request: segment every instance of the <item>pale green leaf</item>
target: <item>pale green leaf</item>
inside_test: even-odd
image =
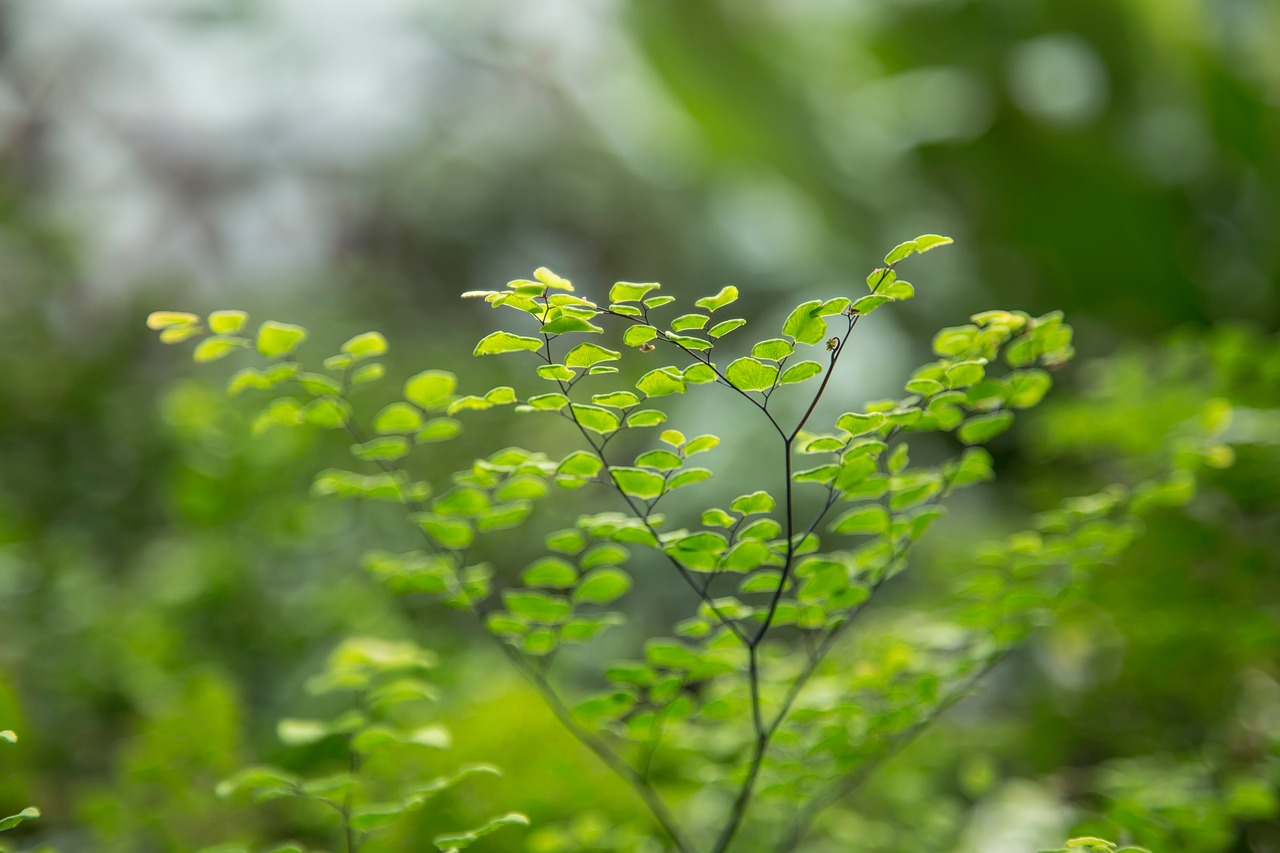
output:
[[[617,360],[621,357],[621,353],[592,343],[582,343],[569,350],[565,357],[565,364],[570,367],[580,368],[585,367],[591,367],[602,362]]]
[[[542,347],[543,341],[535,338],[516,335],[503,331],[499,331],[489,334],[477,344],[473,354],[477,356],[499,354],[522,351],[535,351]]]
[[[785,385],[801,382],[821,374],[824,369],[822,365],[815,361],[805,360],[792,365],[783,372],[779,379],[779,385]]]
[[[703,329],[706,325],[709,319],[708,315],[693,313],[678,316],[673,320],[670,325],[671,330],[678,332],[692,330]]]
[[[307,330],[300,326],[270,321],[266,321],[259,328],[257,338],[257,349],[262,355],[273,358],[291,354],[307,337]]]
[[[764,391],[772,388],[778,376],[778,369],[775,365],[765,364],[753,358],[743,357],[732,362],[728,367],[725,373],[726,378],[738,389],[744,391]]]
[[[193,358],[196,362],[205,363],[221,359],[233,351],[247,346],[248,342],[243,338],[214,335],[203,339],[196,346],[193,352]]]
[[[610,302],[633,302],[643,300],[646,294],[660,288],[660,283],[641,283],[617,282],[612,286],[609,295]]]
[[[788,340],[778,338],[762,341],[754,345],[751,351],[751,356],[757,359],[780,361],[788,356],[794,351],[794,347]]]
[[[675,368],[658,368],[643,375],[634,386],[648,397],[656,397],[685,392],[685,384],[682,374]]]
[[[232,334],[240,331],[249,318],[246,312],[237,310],[219,310],[211,313],[208,318],[209,329],[215,334],[224,335]]]
[[[801,304],[794,309],[785,322],[783,328],[783,333],[789,335],[798,342],[809,344],[816,344],[824,340],[826,336],[826,322],[819,313],[823,304],[822,300],[812,300]]]
[[[585,575],[572,594],[573,600],[580,603],[609,604],[627,592],[632,586],[631,577],[621,570],[613,567],[605,567],[592,570]]]
[[[707,333],[709,337],[717,339],[745,325],[746,321],[743,319],[730,319],[718,323],[711,327]]]
[[[200,319],[198,315],[186,312],[164,311],[157,311],[149,314],[146,321],[147,328],[154,330],[163,330],[168,328],[194,326]]]
[[[371,331],[351,338],[340,347],[341,351],[350,355],[357,360],[384,355],[388,350],[388,342],[382,334],[376,331]]]
[[[695,301],[695,305],[709,312],[713,312],[737,300],[739,293],[737,287],[730,285],[726,285],[716,295],[702,298]]]

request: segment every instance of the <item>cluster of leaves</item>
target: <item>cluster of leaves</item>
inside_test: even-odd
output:
[[[824,432],[806,429],[858,321],[885,304],[912,298],[915,287],[897,277],[898,262],[951,241],[928,234],[895,248],[867,279],[868,295],[806,301],[790,312],[779,335],[752,343],[748,355],[720,358],[725,337],[745,326],[744,319],[712,320],[739,297],[733,286],[696,301],[697,310],[660,322],[660,311],[675,302],[654,283],[616,283],[604,305],[576,295],[571,282],[544,268],[502,290],[466,293],[513,312],[534,328],[527,333],[498,330],[480,340],[474,355],[531,355],[536,391],[506,386],[459,397],[454,374],[434,369],[419,373],[363,429],[348,398],[355,387],[381,378],[386,341],[375,331],[352,338],[314,374],[303,370],[293,355],[307,333],[299,327],[265,322],[251,338],[241,312],[216,312],[205,326],[192,314],[155,313],[150,322],[169,343],[197,337],[196,360],[212,360],[253,345],[270,362],[234,374],[230,391],[286,386],[299,393],[268,403],[256,424],[342,428],[353,438],[352,454],[374,466],[372,473],[326,470],[315,479],[316,493],[403,503],[422,535],[423,549],[406,554],[370,553],[366,566],[395,593],[427,593],[476,615],[575,735],[634,786],[678,849],[727,850],[760,795],[790,804],[778,849],[792,849],[821,808],[842,796],[964,693],[1046,614],[1084,570],[1113,558],[1134,537],[1133,502],[1158,500],[1169,484],[1155,481],[1134,494],[1115,488],[1038,518],[1038,527],[983,550],[956,601],[921,641],[888,637],[860,644],[857,667],[830,655],[884,584],[905,568],[908,552],[943,514],[945,497],[992,477],[992,458],[981,446],[1010,428],[1017,412],[1037,405],[1051,386],[1051,371],[1072,357],[1071,332],[1060,313],[985,312],[934,337],[936,359],[911,374],[901,398],[877,401],[838,416]],[[620,435],[666,424],[661,398],[713,386],[746,399],[777,436],[782,486],[739,495],[678,527],[656,510],[668,493],[710,480],[712,470],[689,462],[719,445],[719,437],[662,429],[655,445],[628,459],[610,447]],[[613,607],[634,585],[623,566],[635,548],[667,567],[693,594],[694,608],[667,637],[649,637],[638,658],[604,662],[600,688],[569,700],[552,667],[561,644],[589,642],[624,616]],[[410,476],[402,461],[416,446],[450,440],[462,430],[457,414],[509,406],[518,414],[556,415],[570,426],[582,445],[559,460],[535,451],[507,447],[434,484]],[[619,508],[578,516],[573,527],[552,532],[517,577],[495,580],[492,566],[469,561],[477,535],[521,525],[551,489],[597,488],[616,496]],[[662,346],[677,362],[647,369],[628,387],[617,387],[623,352],[573,336],[604,334],[603,319],[622,324],[621,345],[647,356]],[[657,790],[673,778],[723,793],[716,809],[692,808],[682,821]],[[914,465],[908,439],[931,434],[955,436],[940,461]],[[792,421],[774,394],[814,380]],[[803,347],[817,347],[818,361],[796,357]]]
[[[40,810],[36,807],[30,806],[23,809],[16,814],[0,818],[0,832],[12,829],[20,824],[40,817]],[[11,730],[0,730],[0,742],[11,744],[16,744],[18,739],[16,733]]]
[[[303,778],[277,767],[263,765],[245,769],[218,785],[219,797],[246,796],[257,802],[286,798],[301,798],[321,804],[339,816],[339,838],[349,852],[358,850],[370,835],[388,828],[429,804],[432,799],[471,776],[499,774],[491,765],[471,764],[431,779],[408,784],[369,776],[368,762],[379,755],[408,749],[445,750],[453,743],[446,727],[422,719],[427,706],[436,698],[436,691],[422,676],[435,665],[434,656],[410,641],[388,641],[370,637],[351,637],[342,642],[331,654],[324,672],[307,683],[309,692],[316,695],[336,693],[351,695],[352,705],[330,719],[282,719],[277,726],[278,737],[285,746],[304,747],[340,738],[344,755],[343,770],[315,778]],[[469,831],[444,834],[432,839],[437,849],[450,852],[463,849],[481,837],[509,825],[528,825],[527,817],[511,812]],[[269,853],[305,853],[304,848],[292,842],[270,848]],[[249,853],[244,846],[221,845],[204,853]]]

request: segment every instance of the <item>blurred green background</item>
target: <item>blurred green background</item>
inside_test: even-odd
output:
[[[0,815],[38,803],[44,817],[3,838],[17,850],[150,852],[285,836],[325,843],[321,815],[217,800],[215,782],[255,760],[315,768],[332,756],[280,747],[274,722],[308,708],[302,685],[344,635],[412,636],[441,654],[442,714],[457,742],[432,773],[467,759],[498,762],[507,775],[460,791],[421,830],[454,828],[506,809],[528,812],[534,831],[503,830],[477,849],[515,850],[540,843],[537,828],[569,823],[590,850],[596,829],[640,820],[639,804],[558,726],[469,624],[434,611],[411,621],[358,569],[361,550],[405,540],[394,513],[309,500],[310,475],[345,452],[330,436],[275,432],[249,437],[253,401],[224,399],[224,366],[193,367],[142,327],[149,310],[245,307],[257,318],[302,322],[328,345],[375,327],[393,341],[392,376],[436,365],[460,371],[466,391],[508,380],[503,368],[463,357],[495,321],[484,308],[455,298],[550,266],[592,297],[616,280],[656,281],[685,299],[737,284],[748,319],[775,325],[802,299],[853,293],[887,247],[925,232],[953,235],[957,246],[916,262],[919,298],[860,326],[841,406],[893,391],[927,353],[933,330],[989,308],[1066,311],[1084,362],[1061,372],[1054,403],[994,449],[1005,488],[986,492],[926,555],[921,577],[949,569],[968,539],[1012,529],[1032,511],[1110,480],[1210,396],[1236,403],[1237,467],[1214,475],[1189,507],[1158,517],[1123,564],[934,730],[831,816],[814,850],[1028,852],[1083,830],[1168,851],[1280,851],[1280,267],[1280,4],[1269,0],[618,0],[436,0],[13,0],[0,4],[0,724],[23,739],[0,754]],[[526,442],[515,422],[480,426],[476,446]],[[666,628],[662,595],[652,595],[649,626]],[[692,423],[716,413],[681,400]]]

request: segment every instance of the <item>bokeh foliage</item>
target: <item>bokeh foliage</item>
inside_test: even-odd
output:
[[[463,350],[482,317],[451,294],[498,283],[548,258],[578,281],[661,280],[682,296],[737,284],[747,320],[782,314],[797,301],[855,285],[874,250],[904,231],[940,230],[961,240],[953,266],[929,268],[938,290],[897,317],[906,333],[870,339],[859,363],[923,361],[931,331],[993,304],[1071,315],[1082,353],[1117,358],[1066,369],[1042,419],[991,449],[1009,491],[986,491],[959,511],[946,544],[920,554],[928,578],[947,578],[968,541],[1003,535],[1064,496],[1143,472],[1130,468],[1214,397],[1230,401],[1236,465],[1209,475],[1192,505],[1150,515],[1134,549],[990,682],[826,821],[834,849],[1042,849],[1077,831],[1161,850],[1269,850],[1276,838],[1277,524],[1277,215],[1280,175],[1274,4],[1172,2],[792,4],[636,2],[620,5],[608,74],[578,74],[530,58],[477,18],[417,18],[409,25],[458,49],[438,126],[466,131],[414,135],[340,183],[345,219],[313,284],[288,312],[337,345],[356,317],[396,339],[408,369]],[[313,504],[304,489],[316,459],[339,460],[345,450],[299,432],[248,436],[249,409],[227,408],[212,372],[193,379],[157,355],[137,320],[158,305],[288,303],[290,293],[237,299],[169,273],[139,283],[94,253],[101,223],[60,213],[53,131],[65,112],[88,117],[84,89],[39,86],[41,52],[22,49],[19,3],[4,7],[6,101],[31,108],[4,126],[0,204],[0,725],[22,738],[0,751],[0,815],[38,804],[44,815],[3,835],[20,849],[49,842],[64,850],[187,850],[224,840],[228,824],[264,835],[314,818],[217,801],[216,780],[256,759],[308,772],[335,756],[281,748],[274,721],[301,712],[302,686],[346,634],[415,639],[435,650],[456,763],[499,761],[508,773],[486,784],[494,803],[531,815],[531,845],[637,843],[636,804],[584,753],[577,753],[519,683],[481,684],[472,673],[495,666],[453,619],[436,620],[423,637],[356,569],[361,551],[389,539],[385,513]],[[264,27],[250,2],[184,16],[167,33],[182,43]],[[494,812],[461,799],[423,836],[480,823]],[[846,379],[857,402],[890,391],[864,369]],[[935,588],[923,577],[889,590],[903,605]]]

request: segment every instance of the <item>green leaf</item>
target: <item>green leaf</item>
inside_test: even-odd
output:
[[[219,310],[211,313],[208,318],[209,329],[215,334],[222,335],[232,334],[240,331],[248,320],[248,315],[244,311],[234,310]]]
[[[234,350],[248,346],[248,342],[241,338],[229,337],[214,335],[201,340],[193,350],[193,359],[199,363],[208,363],[222,358]]]
[[[609,604],[630,590],[632,583],[630,577],[620,569],[609,567],[593,569],[585,576],[572,594],[573,600],[580,603]]]
[[[261,389],[267,389],[271,387],[271,383],[267,379],[258,369],[247,367],[239,370],[228,379],[227,392],[231,397],[237,395],[248,388]]]
[[[610,302],[635,302],[644,299],[646,294],[660,288],[660,283],[642,283],[616,282],[610,290],[609,297]]]
[[[659,440],[672,446],[678,448],[684,445],[686,438],[683,433],[678,430],[672,429],[668,429],[659,434]]]
[[[777,338],[759,342],[752,347],[751,354],[753,358],[775,361],[780,361],[790,355],[794,350],[793,344],[785,339]]]
[[[764,542],[753,539],[744,539],[734,544],[724,555],[719,566],[726,571],[745,572],[756,568],[768,561],[773,554]]]
[[[356,457],[367,461],[393,461],[406,455],[410,449],[409,441],[401,437],[388,436],[373,439],[362,444],[352,446],[351,451]]]
[[[516,335],[503,331],[499,331],[489,334],[477,344],[473,354],[477,356],[500,354],[522,351],[536,351],[542,347],[543,341],[535,338]]]
[[[485,393],[484,399],[491,404],[498,405],[510,404],[516,402],[517,398],[513,388],[509,386],[498,386]]]
[[[851,306],[851,300],[846,297],[835,297],[823,303],[817,312],[821,316],[825,317],[843,313]]]
[[[1007,379],[1009,387],[1007,402],[1010,407],[1018,409],[1025,409],[1036,405],[1041,401],[1052,385],[1052,379],[1047,372],[1037,369],[1013,372]]]
[[[685,443],[684,450],[686,456],[710,450],[719,445],[720,439],[716,436],[708,434],[699,436]]]
[[[326,375],[314,373],[301,373],[295,378],[305,391],[316,396],[332,395],[337,396],[341,394],[341,387],[339,383]]]
[[[609,470],[618,488],[625,494],[643,500],[650,500],[658,497],[663,493],[665,486],[665,480],[661,475],[649,470],[639,468],[615,466]]]
[[[884,259],[885,265],[893,265],[914,253],[922,253],[937,247],[951,244],[953,239],[939,235],[927,234],[898,245]]]
[[[739,592],[746,593],[771,593],[777,590],[782,580],[782,573],[775,569],[763,569],[745,578],[739,586]]]
[[[674,453],[664,450],[654,450],[643,453],[635,459],[635,464],[639,466],[653,468],[660,470],[668,470],[679,468],[682,463],[681,458]]]
[[[545,267],[539,267],[534,272],[534,277],[540,282],[550,288],[566,291],[574,291],[570,281],[562,277]]]
[[[739,328],[745,325],[746,321],[743,319],[729,319],[718,323],[711,327],[707,333],[710,338],[718,339]]]
[[[566,561],[557,557],[544,557],[532,563],[523,570],[520,577],[522,583],[527,586],[546,587],[561,589],[572,588],[578,581],[578,573],[574,566]]]
[[[160,330],[193,326],[198,323],[200,319],[198,315],[186,312],[164,311],[157,311],[149,314],[146,321],[147,328],[154,330]]]
[[[25,821],[37,819],[41,816],[40,810],[34,806],[30,806],[25,808],[17,814],[0,819],[0,831],[8,830],[16,826]]]
[[[203,333],[204,331],[203,327],[195,325],[189,326],[174,326],[164,329],[160,332],[159,339],[162,344],[177,344]]]
[[[589,452],[580,450],[572,453],[565,457],[556,469],[556,473],[570,475],[586,477],[594,477],[603,466],[603,462],[595,455]]]
[[[840,416],[836,422],[837,427],[855,436],[867,434],[881,427],[885,422],[885,415],[881,413],[870,413],[866,414],[856,413],[847,413]]]
[[[840,466],[833,464],[828,464],[795,472],[791,478],[796,482],[814,482],[824,484],[832,483],[840,470]]]
[[[868,314],[885,304],[894,301],[892,297],[876,294],[872,294],[857,299],[852,305],[852,310],[860,314]]]
[[[455,400],[447,407],[446,411],[449,415],[453,415],[463,411],[474,410],[485,410],[492,408],[493,404],[481,397],[474,395],[466,395]]]
[[[919,236],[914,240],[916,253],[923,253],[938,247],[952,244],[954,242],[952,238],[945,236],[929,234]]]
[[[470,524],[462,519],[445,517],[428,513],[419,513],[414,516],[415,522],[435,541],[447,548],[458,550],[468,547],[474,539],[474,532]]]
[[[671,330],[676,332],[700,329],[705,327],[709,319],[708,315],[693,313],[678,316],[673,320],[670,325]]]
[[[936,380],[922,377],[920,378],[914,378],[906,383],[905,388],[909,393],[919,394],[928,397],[932,396],[946,390],[946,386]]]
[[[985,375],[985,366],[988,361],[984,358],[960,361],[946,367],[944,372],[949,388],[956,388],[972,386],[982,381]]]
[[[700,338],[688,336],[679,335],[672,332],[665,332],[664,337],[668,340],[687,350],[701,351],[710,349],[713,345],[709,342]]]
[[[614,412],[602,407],[574,403],[570,405],[570,410],[576,422],[583,427],[600,434],[605,435],[617,430],[620,424],[619,418]]]
[[[779,381],[780,385],[792,384],[804,381],[822,373],[824,368],[818,362],[808,360],[797,363],[787,368],[781,375]]]
[[[610,393],[600,394],[593,395],[591,399],[593,403],[602,406],[623,409],[632,407],[639,403],[639,397],[629,392],[619,391]]]
[[[964,444],[982,444],[1005,432],[1012,424],[1014,420],[1013,412],[1002,411],[988,414],[978,415],[969,419],[957,429],[957,435]]]
[[[627,346],[637,347],[642,345],[657,337],[658,331],[655,327],[648,325],[633,325],[624,332],[623,341]]]
[[[458,516],[473,516],[489,508],[490,501],[485,492],[469,486],[456,486],[434,501],[432,505],[433,511],[441,515]]]
[[[685,392],[685,384],[682,374],[675,368],[666,367],[653,370],[643,375],[634,386],[648,397],[655,397]]]
[[[702,298],[695,301],[695,305],[709,312],[713,312],[737,300],[739,293],[737,288],[731,285],[726,285],[716,295]]]
[[[633,412],[626,418],[626,425],[629,427],[650,427],[659,425],[663,423],[667,420],[667,416],[664,412],[654,409]]]
[[[910,471],[900,475],[891,477],[889,482],[890,496],[889,505],[892,510],[900,511],[917,506],[938,494],[943,489],[943,482],[936,472],[928,470]]]
[[[526,402],[528,406],[535,410],[542,411],[561,411],[569,402],[568,397],[560,393],[548,393],[530,397]]]
[[[773,510],[776,504],[773,498],[767,492],[760,490],[747,495],[740,496],[732,501],[731,508],[743,515],[769,512]]]
[[[565,364],[570,367],[578,368],[589,367],[604,362],[617,360],[621,358],[621,353],[592,343],[582,343],[569,350],[565,357]]]
[[[385,407],[374,417],[373,424],[374,431],[381,434],[403,434],[413,432],[422,425],[424,419],[419,409],[406,403],[396,402]]]
[[[563,597],[535,591],[519,590],[503,590],[502,595],[505,606],[513,615],[541,624],[555,624],[561,622],[572,613],[573,605]]]
[[[593,547],[580,558],[579,565],[584,569],[596,568],[605,565],[611,565],[623,563],[629,558],[630,554],[627,549],[619,545],[611,543],[603,543]]]
[[[655,309],[671,303],[675,301],[675,297],[669,296],[658,296],[645,299],[643,304],[650,309]]]
[[[907,281],[898,280],[882,288],[877,294],[898,301],[903,301],[908,300],[914,297],[915,291],[914,286]]]
[[[704,526],[711,527],[731,527],[734,523],[733,517],[723,510],[717,508],[713,508],[703,512],[701,516],[701,522]]]
[[[460,434],[462,430],[462,424],[458,420],[447,417],[439,417],[428,420],[418,431],[414,437],[415,443],[419,444],[439,442],[449,440]]]
[[[738,389],[744,391],[764,391],[772,388],[778,376],[778,368],[774,365],[766,364],[749,357],[743,357],[735,360],[728,367],[725,373],[726,378]]]
[[[372,331],[350,338],[340,348],[341,352],[349,354],[357,360],[384,355],[388,350],[388,342],[382,334],[376,331]]]
[[[885,532],[889,526],[890,519],[886,509],[878,504],[873,504],[854,508],[846,512],[830,524],[829,528],[832,532],[847,535],[878,534]]]
[[[536,368],[537,375],[541,378],[553,381],[572,381],[576,375],[574,371],[565,365],[559,364],[553,364],[551,365],[541,365]]]
[[[955,357],[962,356],[973,350],[979,329],[973,325],[943,328],[935,336],[932,343],[933,350],[937,355],[945,357]]]
[[[302,419],[308,424],[324,429],[337,429],[346,425],[351,412],[350,406],[346,401],[332,397],[322,397],[311,402],[301,410]]]
[[[519,526],[532,514],[533,504],[527,500],[517,500],[484,510],[476,516],[476,528],[481,532],[510,529]]]
[[[668,482],[668,489],[671,490],[706,480],[713,476],[712,472],[708,469],[700,467],[693,467],[685,469],[671,478]]]
[[[270,358],[281,357],[292,353],[307,337],[307,330],[300,326],[270,321],[266,321],[259,328],[257,338],[257,349],[263,355]]]
[[[711,365],[703,363],[696,363],[690,365],[684,369],[682,375],[686,383],[695,384],[702,384],[716,381],[717,377],[715,370]]]
[[[783,326],[783,333],[789,335],[798,342],[809,344],[816,344],[824,340],[826,336],[826,322],[819,313],[823,304],[822,300],[812,300],[801,304],[790,314]]]
[[[558,315],[541,326],[540,331],[544,334],[553,335],[584,332],[589,333],[603,333],[603,328],[590,322],[589,317],[597,316],[597,311],[585,315],[576,311],[560,310]],[[555,312],[559,309],[551,309]]]
[[[567,529],[548,533],[543,541],[550,550],[573,555],[581,551],[585,546],[586,540],[584,535],[581,531],[574,529]]]

